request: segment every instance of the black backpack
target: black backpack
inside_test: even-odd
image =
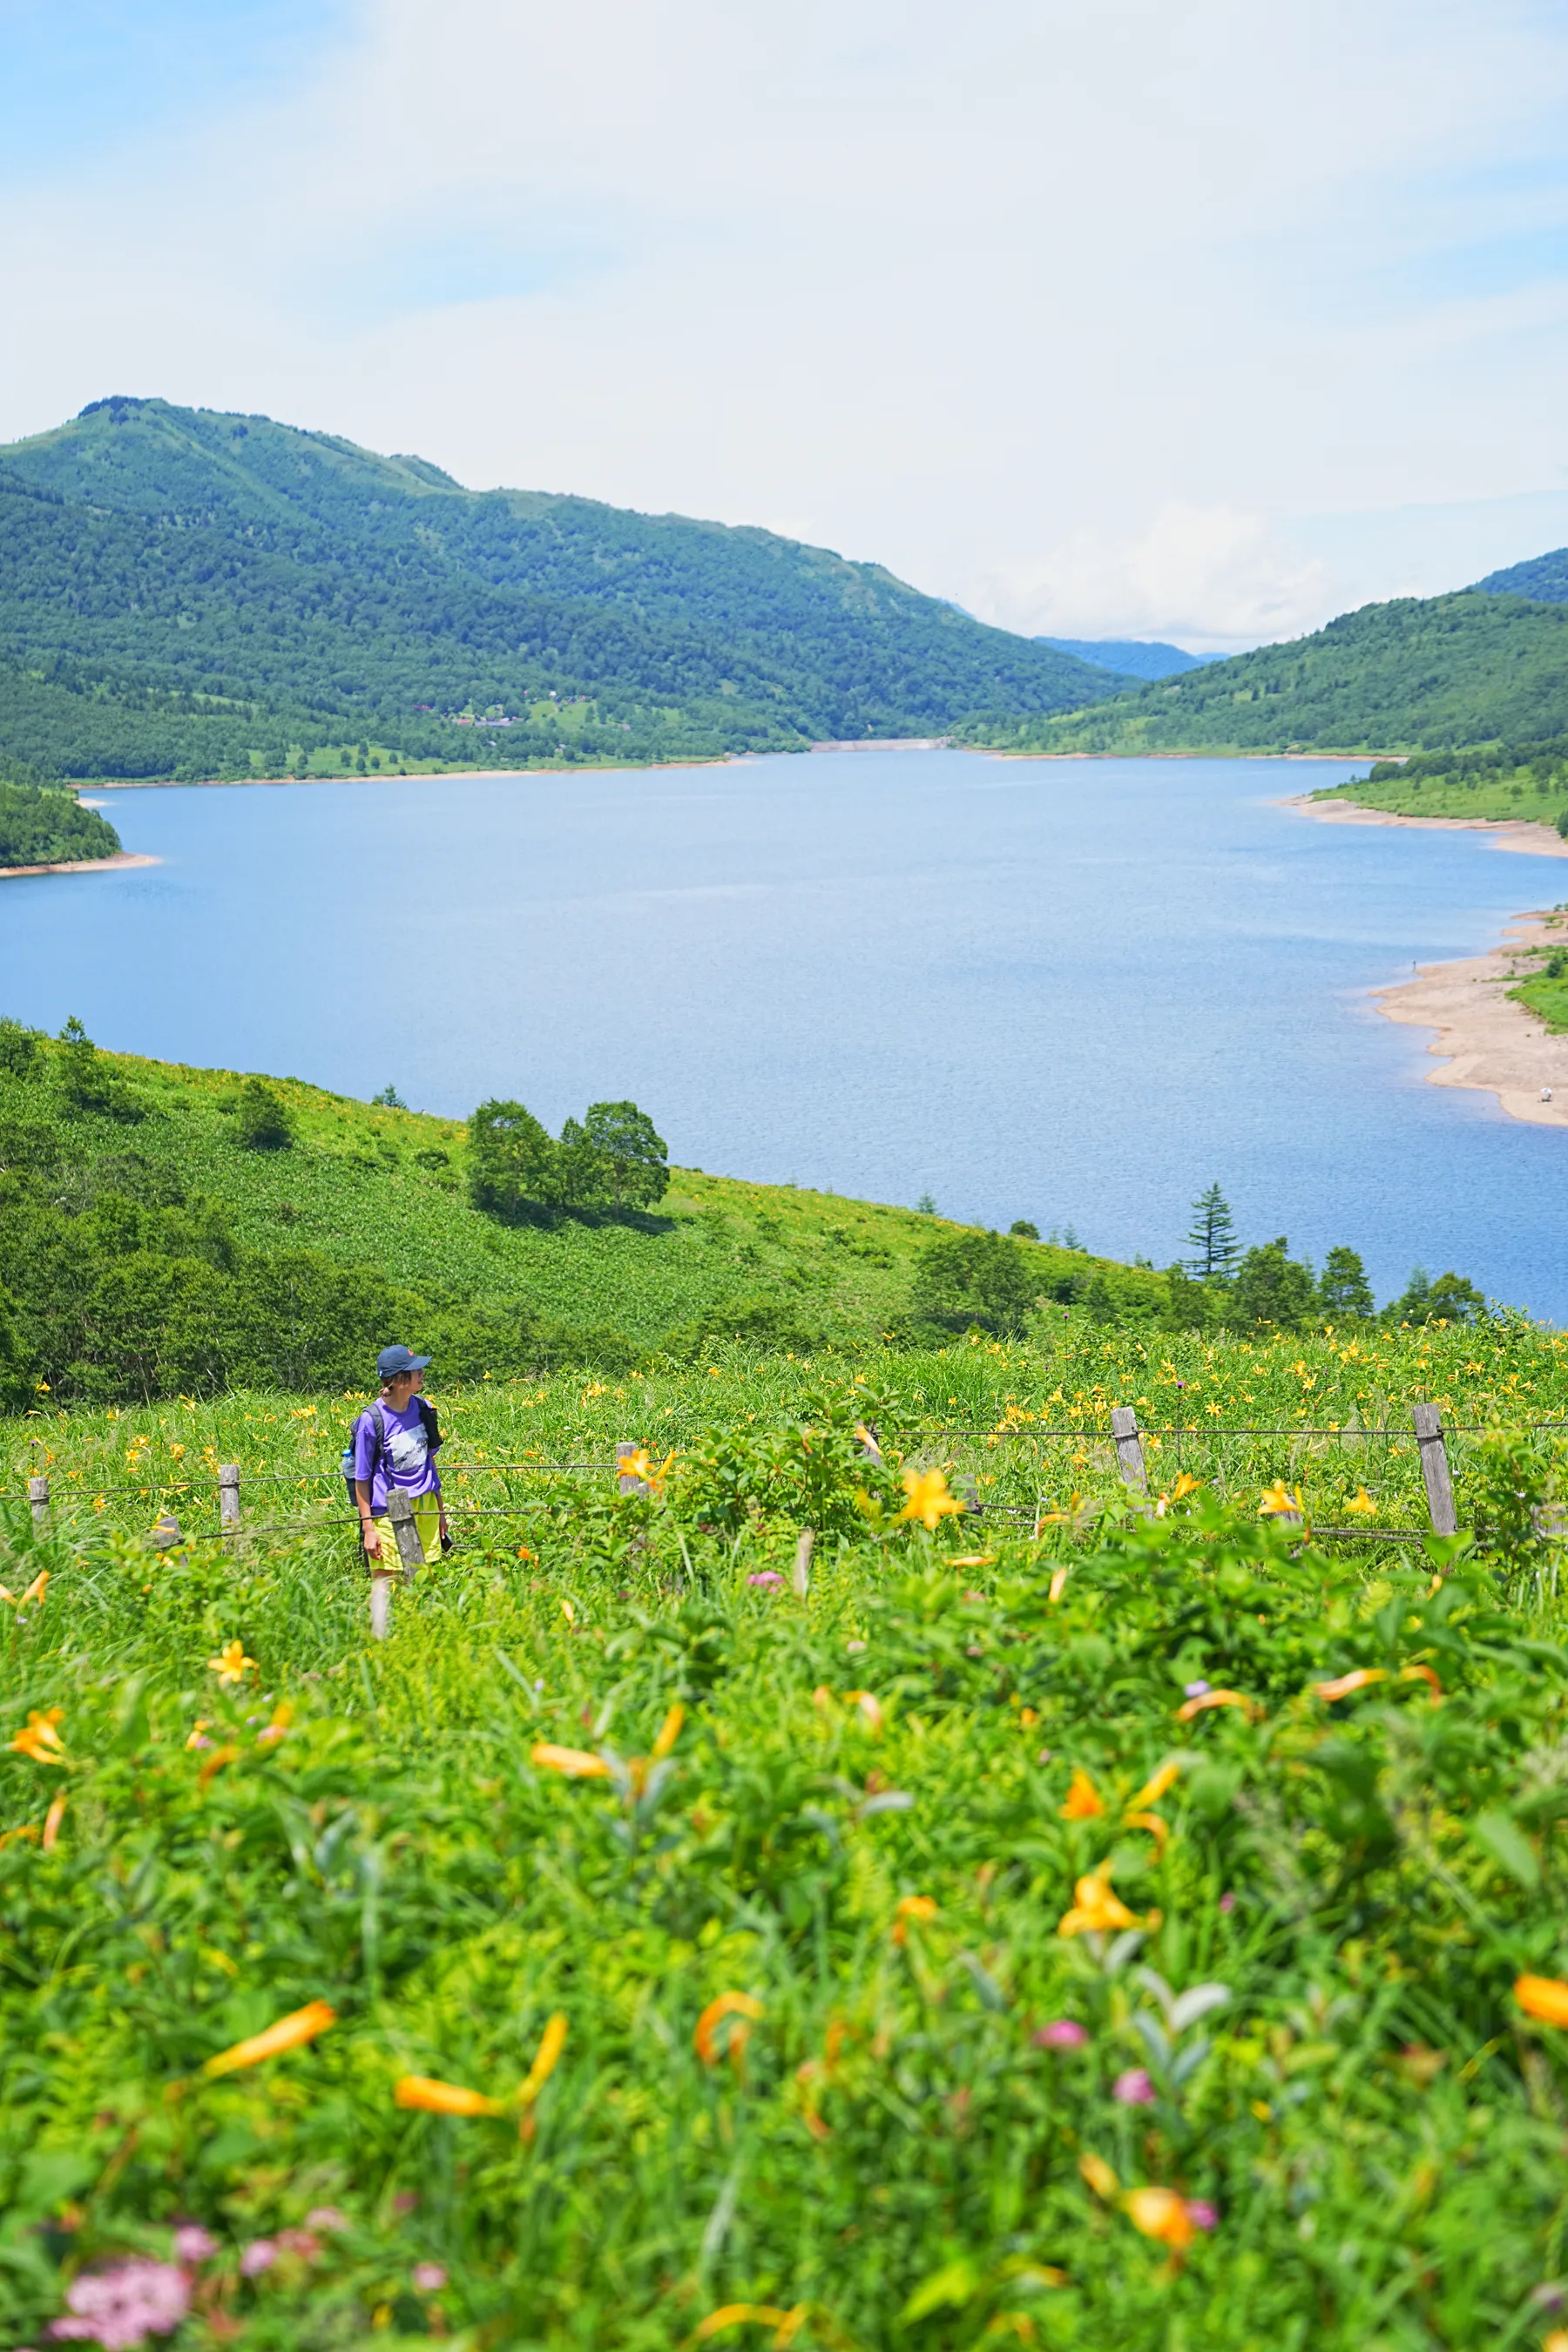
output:
[[[438,1421],[435,1407],[422,1395],[416,1395],[413,1401],[417,1404],[429,1451],[434,1452],[441,1443]],[[341,1465],[350,1507],[357,1514],[359,1507],[353,1467],[354,1444],[353,1430],[342,1455]],[[369,1408],[376,1440],[376,1456],[372,1465],[373,1475],[377,1462],[384,1459],[387,1452],[386,1432],[384,1410],[379,1402]]]

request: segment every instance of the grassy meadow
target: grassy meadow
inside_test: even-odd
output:
[[[727,1344],[684,1368],[437,1386],[458,1549],[394,1595],[390,1639],[374,1643],[335,1464],[357,1397],[258,1394],[67,1411],[47,1397],[4,1426],[0,1902],[0,2328],[5,2340],[268,2347],[1541,2347],[1568,2304],[1563,2188],[1568,1957],[1557,1824],[1568,1814],[1568,1648],[1558,1585],[1560,1439],[1536,1425],[1568,1421],[1563,1338],[1520,1322],[1208,1339],[1095,1328],[1075,1311],[1027,1340],[797,1356]],[[1410,1403],[1443,1403],[1466,1538],[1423,1538]],[[1132,1508],[1107,1437],[1113,1402],[1132,1402],[1149,1436],[1150,1507]],[[242,1532],[218,1540],[211,1482],[220,1461],[242,1467]],[[618,1495],[613,1448],[643,1444],[650,1493]],[[36,1531],[23,1497],[36,1474],[51,1480],[51,1525]]]

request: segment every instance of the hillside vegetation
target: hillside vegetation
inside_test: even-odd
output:
[[[26,764],[0,751],[0,868],[54,863],[71,863],[113,856],[121,848],[117,832],[98,811],[81,806],[70,791],[53,786]]]
[[[729,1360],[616,1384],[564,1378],[439,1391],[459,1549],[394,1593],[390,1639],[374,1643],[334,1462],[352,1401],[258,1397],[16,1421],[0,1532],[0,2328],[8,2343],[159,2341],[177,2352],[356,2352],[421,2342],[646,2352],[700,2345],[942,2352],[1018,2343],[1072,2352],[1306,2345],[1330,2352],[1547,2343],[1558,2300],[1568,1973],[1560,1749],[1568,1685],[1560,1569],[1562,1445],[1526,1426],[1568,1414],[1563,1339],[1514,1324],[1300,1340],[1141,1339],[1071,1319],[1027,1348],[972,1338],[936,1353],[869,1349],[839,1370]],[[1386,1539],[1422,1522],[1411,1396],[1507,1429],[1456,1454],[1464,1538]],[[1130,1510],[1105,1427],[1112,1400],[1160,1425],[1149,1516]],[[234,1541],[213,1535],[216,1463],[241,1462],[247,1519]],[[649,1495],[617,1495],[611,1441],[648,1440]],[[34,1529],[20,1483],[45,1468],[53,1524]]]
[[[930,734],[980,707],[1037,712],[1089,701],[1105,692],[1105,674],[1040,644],[985,626],[883,571],[756,530],[623,511],[585,499],[507,490],[474,494],[419,458],[378,457],[336,436],[151,400],[97,401],[71,423],[0,450],[0,746],[53,773],[76,778],[327,773],[363,764],[528,764],[687,757],[881,734]],[[451,714],[510,719],[511,725],[458,730]]]
[[[1394,814],[1456,818],[1548,822],[1568,831],[1568,736],[1539,743],[1500,742],[1413,755],[1406,761],[1375,761],[1365,778],[1312,793],[1314,799],[1342,798]]]
[[[1423,600],[1401,599],[1345,614],[1308,637],[1260,649],[1131,691],[1088,710],[1043,719],[998,712],[959,728],[957,740],[1008,751],[1131,754],[1191,751],[1231,755],[1295,750],[1351,754],[1537,740],[1568,733],[1568,606],[1473,591]]]

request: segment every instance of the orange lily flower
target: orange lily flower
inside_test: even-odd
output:
[[[67,1792],[61,1790],[49,1806],[44,1823],[41,1843],[43,1852],[51,1851],[57,1842],[67,1809],[68,1801]]]
[[[1159,1815],[1152,1811],[1142,1811],[1135,1812],[1129,1811],[1124,1817],[1125,1824],[1148,1830],[1155,1838],[1158,1850],[1162,1854],[1170,1833],[1168,1823]]]
[[[205,1789],[219,1769],[237,1759],[241,1751],[237,1744],[226,1743],[214,1749],[202,1766],[198,1777],[200,1788]]]
[[[547,1742],[539,1742],[531,1750],[531,1760],[536,1767],[558,1771],[567,1777],[582,1778],[608,1777],[609,1767],[600,1756]]]
[[[558,2062],[568,2035],[568,2021],[564,2012],[556,2011],[547,2021],[534,2059],[518,2095],[519,2103],[525,2110],[531,2106]]]
[[[938,1915],[939,1906],[931,1896],[915,1895],[901,1897],[896,1906],[892,1940],[900,1946],[906,1942],[908,1924],[911,1920],[918,1924],[928,1922]]]
[[[745,2021],[756,2021],[763,2015],[763,2004],[751,1995],[736,1990],[726,1990],[709,2003],[697,2021],[693,2035],[694,2048],[704,2063],[714,2064],[721,2054],[713,2039],[715,2028],[728,2016],[740,2021],[731,2031],[728,2044],[732,2054],[742,2046],[750,2030]]]
[[[43,1603],[51,1571],[46,1570],[40,1571],[25,1591],[16,1605],[19,1609],[30,1602]]]
[[[884,1727],[884,1718],[880,1703],[871,1692],[856,1690],[845,1694],[846,1704],[856,1706],[868,1727],[875,1736],[880,1737]]]
[[[1313,1685],[1314,1695],[1327,1703],[1332,1703],[1358,1690],[1387,1678],[1387,1669],[1363,1668],[1350,1671],[1336,1678]]]
[[[1053,1605],[1058,1602],[1068,1580],[1069,1570],[1066,1564],[1058,1567],[1053,1572],[1048,1589],[1047,1597],[1048,1603]]]
[[[1401,1669],[1399,1678],[1402,1682],[1423,1678],[1428,1683],[1434,1694],[1435,1700],[1440,1700],[1444,1696],[1442,1684],[1435,1670],[1428,1664],[1417,1662],[1406,1665]]]
[[[1203,1712],[1224,1706],[1239,1707],[1250,1713],[1254,1704],[1239,1693],[1228,1690],[1218,1690],[1205,1693],[1187,1700],[1175,1712],[1176,1721],[1189,1721]]]
[[[58,1707],[46,1712],[29,1711],[27,1724],[7,1745],[10,1750],[20,1753],[39,1763],[62,1766],[68,1761],[63,1743],[55,1727],[63,1719],[63,1710]]]
[[[1069,1820],[1089,1820],[1103,1815],[1106,1808],[1096,1789],[1091,1777],[1084,1768],[1074,1769],[1068,1796],[1058,1810],[1059,1817]]]
[[[456,2117],[495,2116],[505,2112],[501,2103],[476,2091],[434,2078],[410,2075],[400,2078],[394,2086],[395,2103],[400,2107],[419,2110]]]
[[[1526,1974],[1517,1979],[1514,1987],[1516,2000],[1526,2014],[1539,2021],[1561,2027],[1568,2027],[1568,1981]]]
[[[1115,1895],[1110,1885],[1109,1874],[1102,1866],[1100,1872],[1080,1877],[1075,1885],[1075,1904],[1061,1919],[1057,1931],[1059,1937],[1069,1937],[1084,1932],[1100,1932],[1132,1927],[1141,1924]]]
[[[310,2042],[336,2022],[336,2010],[320,1999],[276,2021],[272,2026],[208,2059],[202,2071],[206,2077],[215,2077],[249,2067]]]
[[[896,1517],[899,1522],[919,1520],[933,1533],[943,1517],[963,1515],[964,1506],[949,1490],[944,1473],[938,1468],[923,1472],[907,1471],[902,1475],[906,1502]]]
[[[1164,2188],[1147,2187],[1129,2191],[1123,2204],[1130,2219],[1143,2234],[1162,2242],[1175,2254],[1184,2252],[1195,2232],[1184,2201],[1175,2191]]]

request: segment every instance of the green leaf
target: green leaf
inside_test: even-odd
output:
[[[1540,1885],[1541,1864],[1534,1848],[1511,1817],[1498,1811],[1488,1811],[1469,1824],[1469,1834],[1474,1843],[1526,1891],[1533,1891]]]
[[[972,2298],[979,2283],[973,2263],[966,2257],[957,2257],[925,2280],[910,2295],[900,2315],[901,2325],[910,2325],[940,2308],[960,2308]]]

